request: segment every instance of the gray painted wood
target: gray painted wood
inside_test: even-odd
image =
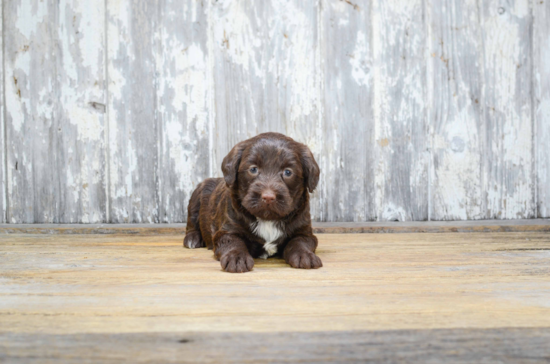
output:
[[[212,47],[216,114],[213,129],[213,175],[221,176],[221,162],[234,144],[260,133],[269,131],[282,132],[309,146],[319,160],[323,146],[320,118],[320,70],[318,48],[318,3],[295,0],[275,1],[221,1],[211,2],[210,17]],[[321,194],[318,190],[311,207],[315,216],[319,216],[318,209]]]
[[[206,176],[221,176],[220,162],[234,144],[263,131],[281,131],[310,146],[324,171],[312,201],[312,217],[319,221],[512,219],[550,216],[550,54],[549,1],[491,0],[478,1],[438,0],[345,1],[327,0],[307,2],[295,0],[244,1],[109,0],[91,5],[80,0],[3,0],[3,113],[0,178],[3,196],[0,206],[9,223],[185,222],[187,201],[194,187]]]
[[[324,120],[323,139],[324,145],[322,162],[323,176],[323,201],[322,208],[324,221],[367,221],[376,219],[374,172],[376,164],[374,156],[374,126],[373,103],[374,86],[373,41],[371,2],[364,0],[351,3],[342,1],[324,1],[322,8],[323,36],[320,41],[323,47],[324,73]]]
[[[203,1],[190,1],[164,0],[159,2],[159,16],[158,25],[155,31],[155,46],[154,50],[156,69],[157,115],[160,135],[158,183],[159,197],[159,220],[163,222],[186,221],[188,201],[195,187],[205,178],[210,176],[210,151],[209,139],[211,118],[210,107],[211,89],[209,85],[210,71],[208,60],[208,48],[207,35],[208,30],[207,3]]]
[[[159,130],[156,67],[155,58],[158,54],[155,41],[159,36],[157,32],[159,21],[159,7],[153,2],[145,0],[107,0],[107,24],[109,115],[109,180],[110,222],[116,223],[159,222]]]
[[[483,50],[477,3],[459,0],[437,0],[431,2],[428,12],[430,49],[428,59],[428,81],[429,93],[428,100],[433,100],[429,106],[429,118],[432,135],[431,145],[432,151],[432,167],[430,199],[431,203],[431,220],[457,220],[480,219],[485,216],[485,198],[482,188],[482,180],[484,120],[482,116],[483,60]]]
[[[482,2],[480,17],[482,29],[484,62],[484,91],[483,102],[485,129],[484,191],[486,195],[487,205],[486,217],[503,219],[530,218],[535,217],[535,193],[532,115],[531,72],[531,30],[529,0],[506,1],[502,0],[488,0]]]
[[[535,127],[536,157],[537,167],[536,171],[537,177],[537,187],[538,217],[550,217],[550,1],[544,1],[541,0],[533,2],[533,15],[534,19],[533,30],[533,57],[534,105]]]
[[[374,87],[374,126],[376,143],[374,144],[376,164],[375,171],[375,201],[378,220],[403,221],[428,219],[429,181],[429,169],[430,157],[427,114],[426,47],[425,0],[393,0],[373,2],[373,21]]]
[[[1,165],[0,172],[0,221],[5,224],[6,220],[8,203],[7,198],[8,198],[6,188],[6,160],[5,156],[6,142],[5,132],[6,128],[5,117],[5,111],[4,84],[4,61],[3,54],[4,56],[3,35],[3,18],[0,16],[0,64],[2,64],[2,72],[0,72],[0,149],[0,161]],[[0,0],[0,5],[3,10],[3,0]]]
[[[7,180],[9,201],[8,222],[102,222],[105,217],[103,128],[104,78],[104,48],[103,25],[104,9],[100,4],[88,10],[85,1],[13,1],[4,2],[5,42],[6,55],[4,64],[6,77],[5,88],[7,133]]]
[[[61,56],[57,59],[58,101],[57,129],[55,133],[57,140],[57,153],[60,190],[59,221],[69,223],[94,223],[106,221],[106,173],[105,116],[107,96],[106,92],[105,43],[105,9],[103,3],[90,8],[87,0],[64,0],[58,2],[59,24],[57,28],[58,46],[62,49]]]
[[[5,68],[6,80],[5,85],[8,163],[7,168],[7,180],[10,203],[8,222],[24,221],[35,222],[59,222],[60,183],[59,179],[57,155],[57,107],[56,55],[53,51],[57,40],[52,27],[57,25],[56,7],[50,1],[19,2],[6,0],[4,4],[5,50]]]

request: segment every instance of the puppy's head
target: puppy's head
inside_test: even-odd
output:
[[[235,190],[243,207],[253,215],[264,220],[276,220],[281,219],[299,207],[302,195],[308,191],[313,192],[319,181],[319,168],[311,152],[307,146],[296,142],[290,138],[278,133],[264,133],[236,145],[224,159],[222,165],[222,169],[227,186]]]

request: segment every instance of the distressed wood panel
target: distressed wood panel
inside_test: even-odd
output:
[[[104,152],[103,148],[104,58],[103,7],[98,5],[89,9],[85,1],[19,1],[11,0],[4,3],[5,38],[6,112],[8,151],[7,180],[10,203],[8,222],[104,222]]]
[[[154,2],[143,0],[107,0],[107,24],[109,115],[109,205],[110,222],[159,222],[159,121],[157,116],[158,98],[156,90],[156,67],[155,58],[158,54],[156,49],[155,36],[159,20],[159,6]]]
[[[431,2],[428,9],[430,49],[428,78],[430,113],[429,121],[432,133],[432,162],[431,209],[430,218],[434,220],[459,220],[480,219],[485,216],[485,198],[482,188],[482,171],[484,123],[481,106],[482,102],[483,51],[478,7],[476,1],[450,0],[436,0]]]
[[[538,212],[537,217],[550,217],[550,1],[546,0],[533,1],[533,14],[534,18],[533,33],[533,45],[534,99],[535,133],[537,169],[537,192]]]
[[[207,36],[208,32],[207,1],[188,1],[164,0],[160,1],[158,26],[155,32],[155,55],[157,82],[157,115],[159,119],[160,153],[158,178],[159,184],[160,222],[182,222],[186,221],[188,199],[198,183],[210,176],[210,161],[209,130],[212,117],[209,109],[211,94]]]
[[[424,0],[373,1],[373,21],[374,89],[374,104],[375,152],[377,163],[375,170],[375,181],[376,191],[375,200],[378,220],[394,220],[403,221],[428,219],[428,178],[430,158],[428,130],[426,91],[426,30],[424,9],[425,5]]]
[[[7,180],[10,203],[8,221],[13,223],[20,222],[57,222],[59,215],[58,205],[59,183],[56,160],[55,117],[54,113],[56,74],[54,54],[55,44],[55,34],[49,21],[56,19],[55,8],[50,2],[44,1],[23,2],[15,0],[5,0],[4,7],[5,76],[10,81],[5,83],[7,138]]]
[[[212,174],[221,176],[221,162],[233,145],[259,133],[269,131],[282,132],[309,146],[319,162],[323,148],[320,114],[320,71],[318,41],[318,3],[295,0],[242,1],[223,0],[211,3],[211,26],[216,116],[213,130],[214,150]],[[320,195],[318,191],[312,205],[312,216],[319,217],[318,207]]]
[[[2,223],[6,222],[8,203],[8,197],[6,187],[6,139],[5,130],[6,132],[5,113],[4,80],[4,39],[3,16],[0,16],[0,63],[2,66],[2,72],[0,72],[0,150],[0,191],[1,195],[0,200],[0,220]],[[0,6],[3,10],[3,0],[0,0]]]
[[[324,72],[324,124],[323,135],[324,145],[322,161],[323,177],[323,202],[322,209],[325,221],[366,221],[376,219],[374,181],[374,125],[372,100],[374,91],[373,72],[371,0],[353,2],[335,1],[324,1],[322,8],[323,35],[321,42],[323,48]]]
[[[106,179],[105,116],[106,109],[105,26],[105,13],[104,2],[91,6],[87,0],[63,0],[58,2],[59,10],[59,23],[57,29],[59,55],[57,63],[57,79],[59,83],[59,99],[57,140],[57,157],[59,161],[60,203],[59,222],[93,223],[106,221]]]
[[[312,202],[312,216],[319,221],[514,219],[550,216],[550,32],[549,1],[511,0],[312,1],[284,0],[154,1],[109,0],[90,4],[80,0],[3,0],[2,62],[4,66],[1,101],[0,188],[0,222],[18,223],[185,222],[187,201],[196,184],[207,176],[221,176],[220,162],[234,144],[264,131],[279,131],[309,145],[324,171]]]
[[[530,218],[535,216],[535,207],[534,198],[535,184],[533,176],[534,169],[531,85],[531,37],[530,33],[531,23],[529,0],[488,0],[482,2],[481,17],[484,59],[484,117],[486,125],[486,157],[484,165],[484,190],[487,200],[487,218]]]

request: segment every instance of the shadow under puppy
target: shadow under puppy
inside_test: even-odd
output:
[[[315,252],[318,242],[312,231],[309,202],[309,194],[318,185],[320,170],[311,152],[307,146],[279,133],[264,133],[237,144],[223,160],[222,167],[224,178],[210,178],[200,183],[192,195],[188,207],[188,217],[184,246],[190,248],[206,247],[213,250],[223,269],[228,272],[246,272],[252,270],[254,263],[253,258],[267,258],[276,254],[282,254],[286,262],[293,267],[307,269],[322,267],[322,262]]]

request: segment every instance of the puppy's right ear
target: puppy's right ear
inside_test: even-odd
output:
[[[246,148],[248,144],[246,141],[243,141],[234,146],[227,156],[223,159],[222,166],[222,170],[226,184],[230,189],[234,184],[237,178],[238,170],[243,152]]]

